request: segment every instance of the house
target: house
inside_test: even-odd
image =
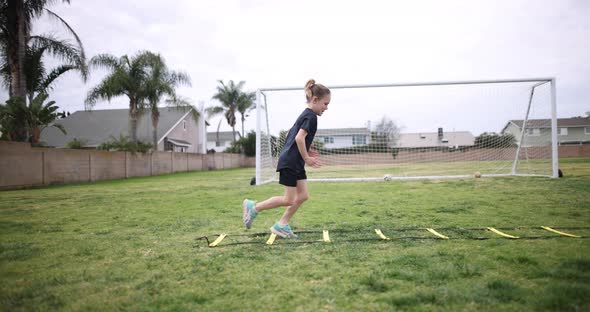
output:
[[[471,132],[467,131],[460,131],[444,132],[443,128],[439,128],[437,132],[401,133],[396,143],[397,148],[411,149],[416,148],[427,148],[450,147],[472,146],[475,142],[475,138]]]
[[[557,118],[558,145],[567,145],[590,144],[590,117],[575,117],[571,118]],[[526,124],[526,146],[542,146],[549,145],[551,141],[551,119],[529,119]],[[508,133],[513,134],[518,142],[521,141],[523,120],[509,120],[502,130],[502,134]]]
[[[107,110],[78,111],[63,119],[59,119],[55,122],[63,125],[67,131],[66,135],[54,127],[46,128],[41,135],[41,142],[48,146],[63,148],[74,139],[84,140],[87,148],[96,148],[101,144],[114,138],[118,138],[122,135],[129,136],[129,109],[109,109]],[[205,153],[205,123],[201,117],[196,122],[192,115],[192,109],[159,108],[160,115],[157,130],[157,151],[189,152],[194,153]],[[151,143],[153,139],[153,128],[151,118],[151,111],[148,110],[139,116],[137,128],[137,137],[139,141]]]
[[[232,131],[223,131],[217,132],[207,132],[207,151],[213,150],[216,152],[222,152],[226,149],[230,147],[233,141],[236,140],[236,141],[240,139],[240,134],[237,130],[234,134]]]
[[[359,145],[366,145],[371,143],[371,134],[369,128],[340,128],[338,129],[318,129],[315,136],[315,140],[319,140],[320,142],[324,143],[324,148],[342,148],[351,147]]]

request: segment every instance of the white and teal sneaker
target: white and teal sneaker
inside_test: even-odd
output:
[[[252,224],[258,213],[255,208],[255,202],[251,200],[247,199],[246,198],[243,202],[243,222],[247,229],[250,229]]]
[[[292,230],[288,224],[284,226],[281,226],[277,221],[270,229],[271,232],[283,238],[298,238],[298,237]]]

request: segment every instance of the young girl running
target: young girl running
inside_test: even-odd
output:
[[[280,220],[270,228],[271,232],[283,238],[297,238],[288,223],[299,207],[309,198],[306,180],[305,164],[315,168],[320,168],[319,153],[313,149],[312,143],[317,129],[317,116],[321,116],[328,108],[331,97],[331,93],[328,88],[320,84],[316,84],[315,80],[310,79],[304,87],[307,104],[307,108],[301,113],[288,133],[284,146],[280,154],[277,169],[279,173],[279,183],[285,187],[283,196],[275,196],[257,203],[248,199],[243,200],[243,222],[248,230],[260,211],[284,206],[287,207]]]

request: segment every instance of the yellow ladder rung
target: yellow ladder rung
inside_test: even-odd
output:
[[[331,242],[329,235],[329,234],[328,230],[323,230],[323,241],[326,242]]]
[[[277,236],[275,233],[271,233],[271,234],[268,239],[266,243],[268,245],[272,245],[274,242]]]
[[[390,238],[386,237],[382,232],[380,229],[375,229],[376,234],[383,240],[390,240]]]
[[[224,233],[223,233],[221,234],[220,234],[218,238],[216,240],[209,244],[209,247],[215,247],[228,235]]]
[[[517,239],[520,237],[516,236],[513,236],[502,232],[492,227],[488,227],[486,228],[494,233],[507,238],[513,239]]]
[[[581,236],[576,235],[563,232],[553,229],[549,227],[541,226],[542,229],[558,234],[564,236],[575,238],[580,238]]]
[[[438,237],[444,239],[448,239],[450,238],[438,232],[431,228],[427,228],[426,230]]]

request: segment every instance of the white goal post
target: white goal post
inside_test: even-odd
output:
[[[535,176],[558,177],[558,135],[556,111],[556,78],[531,78],[520,79],[381,84],[329,86],[332,96],[329,108],[318,120],[318,128],[314,141],[315,148],[320,152],[321,169],[306,167],[308,181],[344,181],[504,176]],[[259,88],[256,93],[256,185],[279,180],[276,165],[285,136],[299,115],[306,107],[303,87]]]

